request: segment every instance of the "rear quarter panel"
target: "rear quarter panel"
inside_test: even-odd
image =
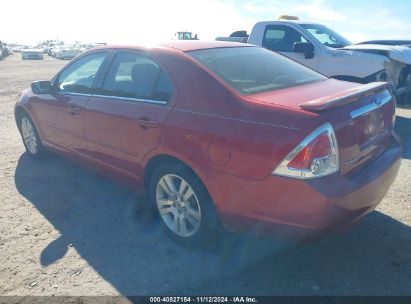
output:
[[[188,59],[186,55],[168,53],[161,57],[162,63],[169,71],[179,91],[179,98],[171,112],[165,124],[159,148],[156,153],[164,153],[174,155],[193,167],[197,171],[218,172],[256,180],[260,180],[266,177],[285,156],[309,133],[322,123],[319,116],[286,107],[256,104],[248,101],[245,97],[237,94],[229,89],[196,63]]]

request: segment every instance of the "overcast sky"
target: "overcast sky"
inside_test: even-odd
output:
[[[64,1],[48,0],[12,0],[1,2],[0,33],[0,41],[34,44],[41,40],[58,38],[67,42],[78,40],[84,42],[99,42],[132,44],[145,43],[153,43],[171,39],[176,31],[188,30],[198,34],[200,39],[213,40],[218,36],[225,36],[236,30],[246,30],[250,32],[254,22],[265,20],[274,20],[282,14],[297,15],[300,19],[315,21],[328,25],[355,43],[363,40],[388,38],[399,39],[411,39],[411,0],[376,0],[370,1],[348,0],[191,0],[91,0],[68,0]]]

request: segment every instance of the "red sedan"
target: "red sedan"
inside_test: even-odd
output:
[[[102,47],[84,53],[68,64],[49,81],[38,81],[21,94],[15,108],[15,118],[28,154],[34,158],[41,158],[47,149],[64,154],[134,186],[147,194],[149,203],[156,211],[166,232],[177,239],[186,242],[196,242],[211,234],[213,229],[220,224],[230,231],[253,229],[272,232],[287,237],[309,237],[349,226],[376,207],[385,195],[396,176],[400,165],[402,148],[394,131],[395,101],[386,83],[357,84],[330,79],[280,55],[255,46],[222,42],[180,41],[149,48],[139,47]]]

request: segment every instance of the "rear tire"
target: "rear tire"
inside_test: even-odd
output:
[[[35,159],[39,159],[43,157],[46,153],[46,152],[39,136],[36,128],[32,120],[27,113],[23,113],[19,121],[19,129],[24,145],[29,156]]]
[[[153,173],[148,188],[148,196],[150,205],[155,211],[160,220],[163,229],[167,235],[181,244],[195,246],[208,246],[215,239],[217,230],[219,223],[217,214],[211,199],[203,185],[197,176],[184,165],[175,163],[167,163],[156,168]]]

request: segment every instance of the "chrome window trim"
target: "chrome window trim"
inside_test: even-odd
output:
[[[358,117],[366,114],[381,107],[390,101],[392,98],[391,94],[388,93],[388,91],[385,91],[385,96],[382,97],[382,98],[377,95],[373,98],[380,98],[380,100],[377,104],[374,99],[373,102],[350,112],[351,118],[354,119]]]
[[[98,97],[102,98],[115,99],[128,101],[139,102],[149,103],[156,104],[165,105],[169,103],[167,101],[163,101],[147,99],[143,99],[127,97],[113,96],[109,95],[91,94],[92,97]]]
[[[61,95],[66,95],[81,96],[89,97],[93,95],[89,93],[88,94],[82,93],[70,92],[58,91],[54,93]]]
[[[168,101],[163,101],[147,99],[142,99],[127,97],[113,96],[109,95],[91,94],[80,93],[70,92],[57,92],[57,94],[64,95],[82,96],[89,97],[96,97],[120,100],[149,103],[155,104],[164,105],[168,104]]]

